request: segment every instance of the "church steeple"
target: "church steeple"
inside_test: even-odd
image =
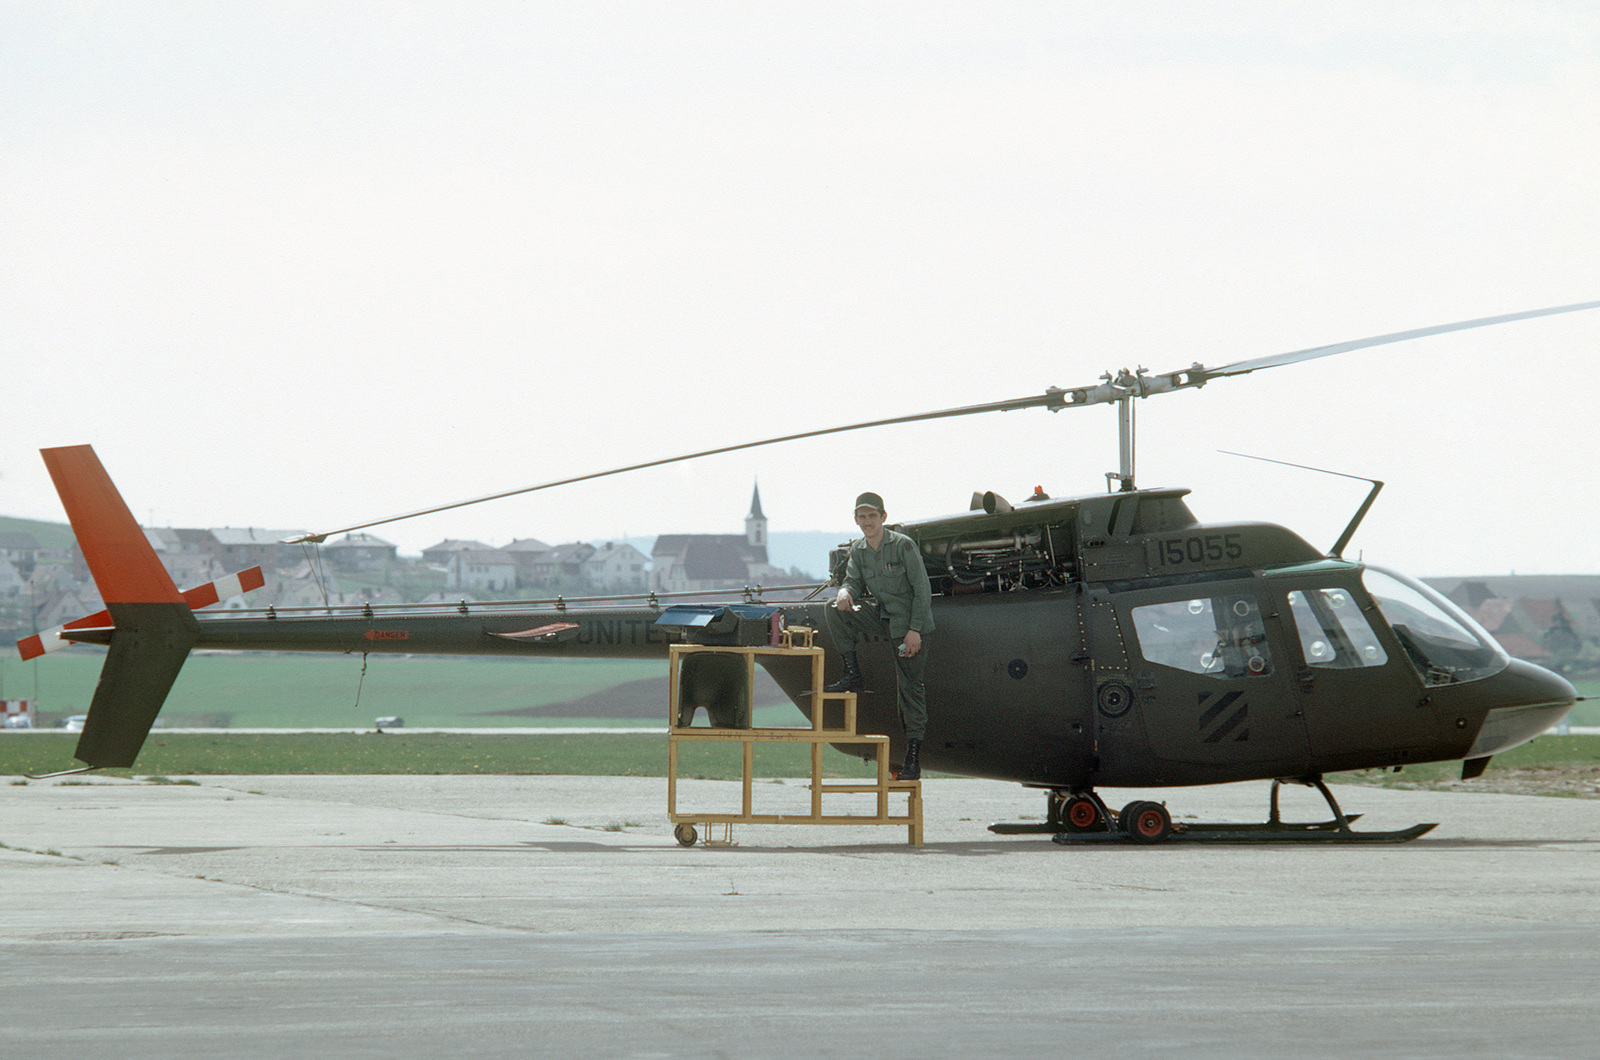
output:
[[[767,543],[767,520],[762,510],[759,492],[759,483],[756,482],[753,492],[751,509],[745,521],[747,541],[748,545],[765,547]]]

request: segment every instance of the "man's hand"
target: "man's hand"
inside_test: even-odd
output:
[[[920,633],[915,630],[909,630],[903,639],[904,651],[904,657],[908,658],[917,655],[921,648],[922,644],[922,639]]]
[[[854,609],[853,599],[847,588],[841,587],[834,601],[834,607],[839,610],[844,611],[849,611]]]

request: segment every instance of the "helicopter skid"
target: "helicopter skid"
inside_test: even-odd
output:
[[[1270,793],[1270,814],[1267,822],[1211,824],[1173,821],[1164,804],[1136,800],[1115,815],[1092,788],[1069,792],[1060,789],[1050,792],[1047,820],[1040,823],[1000,823],[989,826],[994,834],[1051,834],[1054,842],[1066,846],[1123,841],[1151,844],[1178,841],[1224,843],[1403,843],[1417,838],[1437,827],[1437,823],[1422,823],[1394,831],[1356,832],[1349,826],[1362,815],[1344,813],[1319,773],[1289,779],[1273,778]],[[1322,822],[1290,823],[1281,820],[1278,791],[1287,783],[1315,788],[1324,798],[1334,818]]]
[[[1415,839],[1437,827],[1437,823],[1421,823],[1402,830],[1365,832],[1352,830],[1335,821],[1300,824],[1273,823],[1209,824],[1175,823],[1172,832],[1161,842],[1260,843],[1404,843]],[[1135,842],[1134,838],[1123,832],[1056,832],[1051,841],[1064,846],[1110,842]],[[990,827],[1001,834],[1016,834],[1010,829],[1028,827],[1029,831],[1054,830],[1046,826],[1001,826]]]
[[[1049,821],[1033,823],[996,823],[989,826],[988,830],[997,834],[1064,834],[1083,835],[1104,834],[1104,828],[1081,832],[1068,829],[1064,830],[1060,824]],[[1268,823],[1225,823],[1209,825],[1174,823],[1174,831],[1180,831],[1186,828],[1203,827],[1228,830],[1269,828],[1280,827],[1320,829],[1331,829],[1339,827],[1337,821],[1284,825]],[[1346,823],[1359,819],[1360,814],[1347,815]]]

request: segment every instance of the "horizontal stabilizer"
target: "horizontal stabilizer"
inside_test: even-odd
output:
[[[184,591],[181,595],[190,608],[197,610],[264,586],[265,581],[262,569],[257,566]],[[68,646],[74,642],[59,635],[66,630],[103,628],[113,625],[108,609],[22,639],[17,642],[17,648],[22,660],[27,661]]]

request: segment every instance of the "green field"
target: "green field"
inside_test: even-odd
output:
[[[106,770],[111,775],[379,774],[528,774],[665,776],[668,743],[665,734],[552,734],[548,735],[391,733],[169,734],[157,732],[146,743],[133,770]],[[55,732],[0,733],[0,775],[17,776],[70,769],[82,765],[71,757],[77,736]],[[679,775],[686,778],[737,779],[742,775],[739,745],[681,743]],[[755,774],[772,778],[809,775],[809,748],[799,744],[768,744],[755,747]],[[824,747],[825,776],[858,778],[872,776],[876,767]]]
[[[196,653],[187,661],[162,710],[159,723],[167,727],[278,728],[366,728],[381,716],[401,716],[408,727],[472,727],[604,725],[610,727],[661,726],[666,720],[666,661],[369,656],[364,679],[361,656]],[[10,698],[33,698],[36,686],[40,728],[48,728],[64,717],[87,712],[105,655],[76,647],[26,664],[13,657],[0,659],[0,693]],[[531,717],[501,713],[565,703],[636,682],[658,681],[656,690],[642,684],[623,690],[636,706],[632,719],[608,714]],[[763,724],[801,724],[803,716],[791,706],[759,708],[756,719]]]
[[[1572,681],[1580,696],[1590,698],[1592,702],[1578,702],[1569,718],[1570,724],[1581,726],[1600,726],[1600,680],[1587,679]]]
[[[1600,766],[1600,735],[1544,735],[1528,743],[1493,757],[1484,775],[1485,782],[1492,782],[1496,773],[1518,770],[1593,770]],[[1460,761],[1406,765],[1400,774],[1375,770],[1329,776],[1329,781],[1340,782],[1378,783],[1387,786],[1406,786],[1429,785],[1459,780],[1461,768]]]
[[[167,701],[159,723],[166,728],[215,727],[217,735],[153,732],[137,764],[137,774],[242,773],[544,773],[594,775],[663,775],[666,754],[665,735],[430,735],[226,734],[226,728],[371,728],[374,717],[399,715],[409,727],[657,727],[665,723],[665,663],[661,661],[370,657],[364,680],[359,656],[200,653],[190,659]],[[0,657],[0,695],[39,698],[41,728],[87,710],[104,656],[91,650],[73,649],[28,664]],[[1525,768],[1588,768],[1600,764],[1600,736],[1545,737],[1493,759],[1487,778],[1502,770]],[[73,768],[74,735],[38,732],[0,735],[0,774],[13,775]],[[737,777],[740,765],[731,748],[684,746],[683,776]],[[1459,763],[1408,766],[1401,775],[1373,772],[1342,775],[1340,780],[1390,784],[1437,784],[1459,776]],[[758,749],[758,773],[791,777],[808,771],[804,748],[775,745]],[[587,700],[631,703],[635,717],[570,713],[539,717],[502,713]],[[1600,681],[1581,681],[1579,693],[1598,699],[1577,705],[1573,725],[1600,725]],[[798,710],[785,704],[756,710],[757,725],[803,725]],[[831,775],[866,776],[866,765],[828,749]]]
[[[213,734],[156,732],[149,738],[133,770],[108,770],[113,775],[266,774],[531,774],[664,776],[666,764],[665,734],[497,734],[355,733]],[[1592,769],[1600,766],[1600,736],[1546,736],[1494,758],[1484,778],[1491,784],[1497,772],[1516,769]],[[77,737],[63,732],[0,733],[0,776],[68,770],[81,764],[71,757]],[[741,776],[738,745],[681,744],[679,776],[730,780]],[[1460,764],[1455,762],[1407,766],[1402,774],[1369,771],[1331,776],[1330,781],[1413,785],[1449,781],[1459,776]],[[802,745],[773,744],[756,747],[757,776],[797,776],[809,773],[808,750]],[[824,747],[826,775],[838,777],[867,777],[874,767]]]

